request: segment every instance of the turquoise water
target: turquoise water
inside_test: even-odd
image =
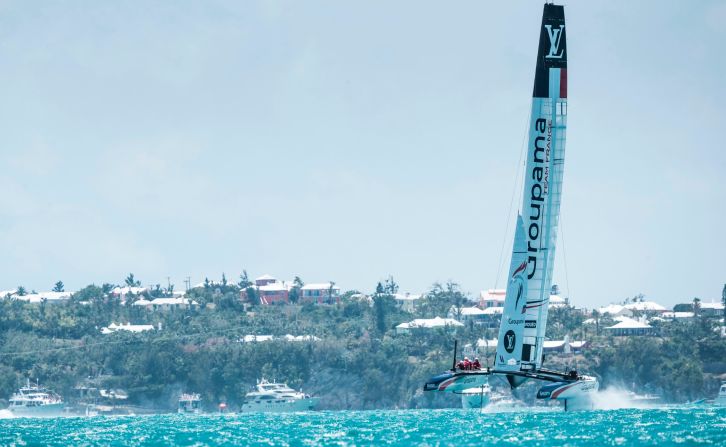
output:
[[[638,410],[619,410],[564,413],[560,411],[537,412],[493,413],[459,410],[376,411],[364,412],[320,412],[289,414],[200,415],[196,416],[175,415],[49,419],[0,419],[0,445],[97,445],[120,446],[194,445],[315,446],[389,445],[394,446],[417,445],[442,446],[490,445],[503,446],[688,445],[713,445],[726,446],[726,408],[703,407]]]

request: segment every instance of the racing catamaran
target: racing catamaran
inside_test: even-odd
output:
[[[461,393],[464,389],[483,386],[491,374],[504,375],[512,388],[518,387],[528,379],[542,380],[550,383],[542,387],[537,394],[538,399],[564,400],[566,410],[591,406],[590,396],[598,390],[598,379],[571,371],[565,373],[543,369],[542,361],[561,200],[567,114],[567,56],[564,6],[545,3],[541,27],[533,92],[522,206],[517,219],[505,301],[500,327],[494,367],[476,371],[452,369],[429,380],[424,387],[424,391],[447,391]]]

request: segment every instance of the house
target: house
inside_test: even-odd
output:
[[[549,307],[552,308],[564,307],[568,305],[568,304],[567,300],[559,295],[550,295],[549,298]]]
[[[632,336],[651,335],[654,331],[653,327],[646,323],[634,320],[630,318],[621,317],[621,321],[614,325],[606,328],[613,336]]]
[[[413,312],[418,301],[422,298],[422,294],[401,293],[397,293],[393,295],[396,302],[401,309],[408,312]]]
[[[255,279],[254,282],[257,287],[259,287],[271,284],[279,282],[278,281],[278,280],[272,276],[268,274],[265,274]]]
[[[113,333],[117,331],[125,331],[137,333],[154,330],[154,325],[133,325],[129,323],[116,325],[115,323],[111,323],[108,327],[101,328],[101,333],[106,335]]]
[[[151,309],[152,307],[152,302],[144,298],[142,298],[132,303],[132,306],[142,307],[146,309]]]
[[[39,293],[34,293],[28,294],[21,296],[16,295],[12,295],[12,297],[18,300],[27,302],[28,303],[38,303],[45,302],[50,304],[62,302],[67,300],[71,298],[72,292],[41,292]]]
[[[454,329],[465,325],[455,319],[436,317],[432,319],[414,319],[413,321],[406,323],[402,323],[396,326],[396,330],[397,334],[406,334],[416,330],[428,330],[440,328],[449,329]]]
[[[301,289],[301,297],[300,299],[301,303],[332,304],[340,302],[340,288],[333,283],[329,282],[325,283],[306,284]]]
[[[503,307],[505,302],[506,294],[506,289],[488,289],[490,290],[480,292],[479,308],[485,309],[491,307]]]
[[[660,315],[661,319],[665,320],[680,321],[689,321],[693,320],[695,316],[695,312],[665,312]]]
[[[450,318],[455,319],[461,322],[472,321],[476,323],[480,323],[486,321],[488,318],[489,313],[477,307],[466,307],[458,308],[452,305],[447,316]]]
[[[724,304],[720,302],[711,301],[713,302],[700,302],[700,315],[711,317],[723,317],[724,313]]]
[[[609,315],[614,318],[614,317],[618,317],[622,316],[627,317],[632,317],[633,313],[631,309],[625,307],[625,306],[617,304],[610,304],[607,306],[605,306],[598,309],[598,313],[601,315]]]
[[[283,282],[277,282],[276,280],[273,282],[267,282],[256,287],[261,304],[269,305],[270,304],[289,304],[289,295],[290,287]],[[258,282],[259,278],[254,281]]]
[[[121,302],[125,302],[127,299],[127,295],[131,295],[136,296],[148,291],[147,287],[128,286],[122,287],[118,286],[113,288],[110,292],[112,296],[119,298]]]
[[[198,306],[198,302],[185,298],[175,298],[156,298],[151,300],[150,304],[153,310],[166,310],[187,309],[193,307]]]
[[[624,307],[634,313],[636,312],[641,313],[662,313],[667,311],[667,308],[655,302],[651,301],[640,301],[627,304]]]

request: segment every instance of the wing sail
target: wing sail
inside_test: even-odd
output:
[[[542,351],[546,327],[560,208],[564,160],[567,107],[567,57],[565,31],[564,10],[562,6],[545,4],[541,29],[530,122],[522,208],[515,237],[510,274],[510,287],[515,279],[515,264],[520,265],[524,250],[524,300],[508,287],[500,331],[499,344],[504,343],[503,352],[497,351],[497,370],[535,370],[541,367]],[[508,340],[514,340],[514,346],[508,345]],[[514,334],[514,338],[507,338],[507,334]]]

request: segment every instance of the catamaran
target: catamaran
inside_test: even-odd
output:
[[[591,396],[600,388],[596,378],[571,371],[563,373],[543,368],[543,352],[559,218],[565,150],[565,136],[567,116],[567,56],[564,6],[545,3],[540,31],[531,113],[522,206],[516,221],[515,235],[494,367],[481,370],[451,370],[431,378],[424,386],[424,391],[447,391],[460,393],[464,390],[484,386],[491,374],[505,376],[511,387],[516,388],[530,378],[549,382],[538,391],[537,398],[564,401],[565,409],[588,408],[592,406]]]

